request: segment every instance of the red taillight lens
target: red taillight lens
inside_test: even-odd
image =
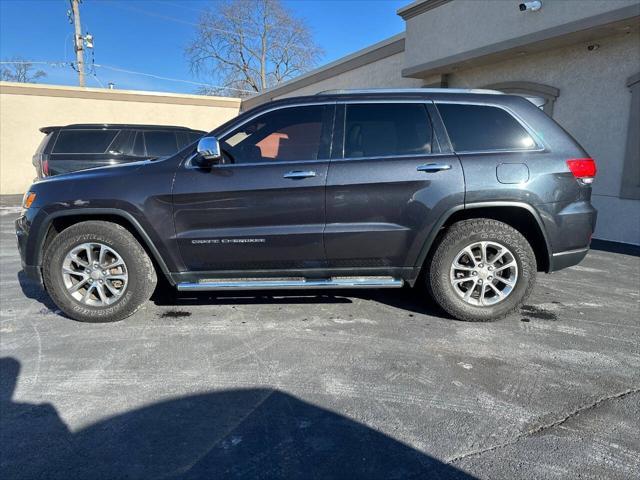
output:
[[[574,176],[576,178],[581,180],[585,183],[591,183],[595,177],[597,172],[596,162],[591,158],[583,158],[581,159],[570,159],[566,161],[568,167]]]
[[[44,176],[48,176],[49,175],[49,171],[48,160],[44,160],[42,163],[42,172]]]

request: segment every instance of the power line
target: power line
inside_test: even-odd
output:
[[[192,22],[175,17],[163,14],[161,14],[128,5],[123,5],[119,3],[110,3],[113,7],[138,13],[152,17],[196,27],[200,27],[200,24]],[[209,30],[236,36],[242,36],[259,40],[261,40],[261,35],[256,32],[241,33],[219,28],[208,26]],[[285,27],[281,27],[273,24],[270,28],[279,30],[290,31],[291,29]],[[305,50],[307,47],[296,45],[289,45],[290,48]],[[168,4],[177,6],[174,2],[169,2],[157,1],[156,3]],[[209,13],[207,10],[197,10],[202,13]],[[191,10],[196,10],[196,9],[191,8]]]
[[[119,67],[94,63],[93,66],[99,68],[135,75],[140,75],[161,80],[188,84],[197,86],[201,86],[223,90],[230,90],[247,93],[258,93],[256,91],[229,87],[219,86],[206,83],[173,78],[148,73],[125,69]],[[55,67],[60,67],[73,66],[73,62],[32,61],[0,61],[0,64],[21,64],[44,65]]]
[[[122,5],[118,3],[110,3],[111,6],[124,10],[127,10],[143,14],[149,16],[158,18],[183,24],[191,26],[198,26],[198,24],[196,23],[174,17],[161,14],[134,7],[127,5]]]
[[[172,1],[166,0],[154,0],[154,3],[168,5],[173,6],[177,8],[187,9],[188,10],[199,13],[204,13],[208,10],[197,8],[196,8],[186,5],[186,2],[178,3]]]
[[[134,71],[106,65],[95,64],[95,66],[99,68],[103,68],[124,73],[140,75],[162,80],[178,82],[200,86],[204,86],[212,88],[232,90],[240,92],[251,93],[258,93],[252,90],[241,89],[230,87],[226,87],[213,85],[205,83],[178,79],[167,77],[141,72]]]
[[[17,60],[15,61],[0,61],[0,64],[20,64],[47,65],[51,66],[58,67],[68,66],[74,62],[62,62],[40,61],[33,61]]]

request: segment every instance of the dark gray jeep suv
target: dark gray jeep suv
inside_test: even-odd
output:
[[[25,196],[24,211],[15,224],[25,272],[43,283],[56,304],[71,318],[84,321],[117,321],[134,313],[152,294],[159,274],[180,291],[321,288],[384,288],[410,286],[430,295],[449,315],[474,322],[499,318],[515,310],[532,291],[537,271],[550,272],[579,263],[587,253],[596,218],[590,199],[596,164],[562,128],[525,98],[484,90],[414,90],[340,91],[271,102],[240,115],[173,156],[55,176],[36,182]]]

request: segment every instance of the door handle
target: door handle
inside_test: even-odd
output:
[[[317,172],[313,171],[290,171],[283,175],[284,178],[295,179],[301,179],[311,177],[315,177]]]
[[[429,164],[424,164],[417,167],[417,171],[428,172],[436,172],[445,170],[449,170],[453,167],[449,164],[437,163],[427,163]]]

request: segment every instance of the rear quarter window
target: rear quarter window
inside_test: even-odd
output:
[[[147,154],[148,156],[157,157],[172,155],[178,151],[178,147],[176,138],[176,134],[172,131],[144,131]]]
[[[454,150],[459,152],[472,151],[505,150],[528,150],[537,148],[535,141],[523,126],[508,112],[498,107],[479,105],[451,104],[438,103],[437,106],[446,128]]]
[[[82,154],[100,154],[105,152],[115,137],[118,132],[117,130],[63,130],[60,131],[52,152],[53,153]]]

